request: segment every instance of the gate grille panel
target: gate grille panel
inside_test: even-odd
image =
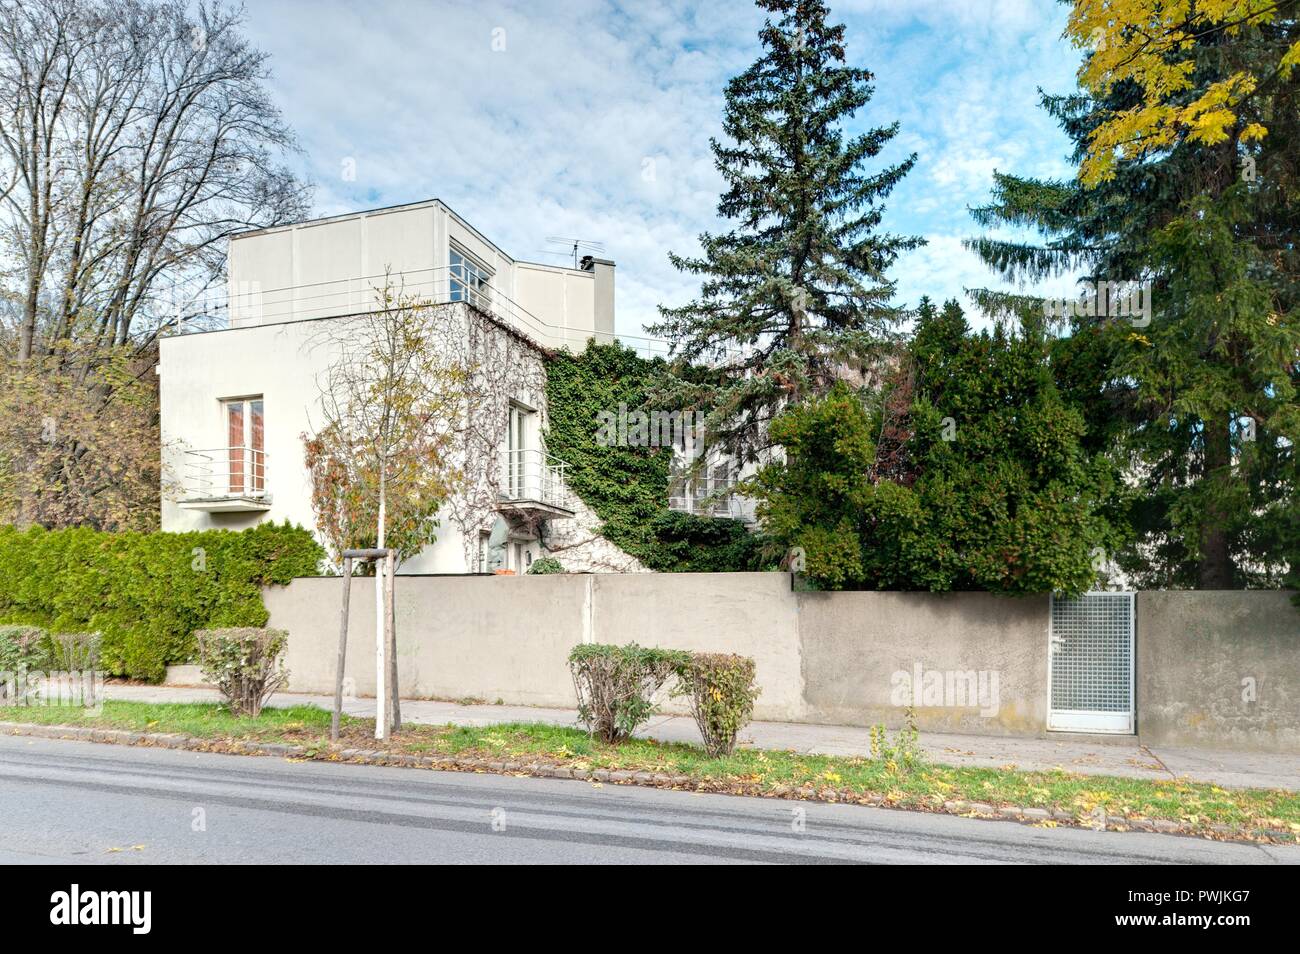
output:
[[[1133,595],[1129,593],[1090,593],[1076,599],[1053,597],[1051,605],[1050,709],[1077,712],[1132,714]]]

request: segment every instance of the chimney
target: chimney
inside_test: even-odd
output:
[[[594,258],[589,255],[582,257],[580,265],[582,270],[592,272],[594,277],[594,327],[596,340],[601,343],[612,343],[614,339],[615,290],[614,283],[614,274],[615,264],[612,260]]]

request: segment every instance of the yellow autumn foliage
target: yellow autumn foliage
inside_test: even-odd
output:
[[[1241,70],[1207,86],[1192,102],[1175,104],[1192,85],[1193,60],[1170,55],[1192,48],[1199,38],[1217,32],[1233,37],[1246,29],[1272,22],[1279,12],[1274,0],[1075,0],[1065,35],[1077,47],[1089,52],[1078,74],[1081,85],[1096,97],[1107,95],[1116,84],[1131,80],[1142,90],[1142,103],[1114,113],[1093,131],[1079,178],[1089,187],[1114,178],[1117,160],[1172,145],[1181,138],[1211,146],[1228,139],[1239,117],[1237,107],[1256,90],[1262,77]],[[1288,48],[1268,70],[1288,75],[1300,61],[1300,41]],[[1268,133],[1264,125],[1251,121],[1236,133],[1239,141],[1258,141]]]

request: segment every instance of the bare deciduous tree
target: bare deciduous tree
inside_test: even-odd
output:
[[[281,162],[295,141],[266,92],[267,56],[241,36],[242,10],[209,0],[0,0],[0,352],[5,358],[81,382],[87,404],[67,417],[91,419],[115,400],[112,376],[102,369],[148,355],[158,334],[192,316],[193,305],[224,273],[225,239],[237,231],[300,219],[308,210],[309,192]],[[14,432],[5,434],[9,465],[21,468],[17,484],[36,485],[44,477]],[[64,431],[57,445],[66,459],[50,462],[56,471],[96,450],[74,432]],[[16,518],[26,523],[39,517],[28,507],[20,507]]]

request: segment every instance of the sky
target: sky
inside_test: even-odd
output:
[[[439,197],[516,259],[563,264],[562,249],[546,240],[558,235],[600,242],[617,265],[617,331],[635,336],[656,319],[658,305],[682,304],[696,293],[699,281],[672,268],[667,253],[694,254],[700,232],[727,230],[715,211],[722,180],[714,167],[708,139],[721,133],[724,83],[762,54],[757,35],[765,13],[746,0],[521,0],[366,0],[250,0],[246,28],[254,43],[270,54],[271,90],[301,145],[290,163],[315,184],[315,215],[329,215]],[[987,202],[993,170],[1052,177],[1070,176],[1067,139],[1039,106],[1039,91],[1071,91],[1079,56],[1062,37],[1067,8],[1053,0],[831,0],[832,18],[847,25],[848,62],[874,72],[874,97],[845,127],[851,132],[899,121],[900,132],[877,161],[881,166],[917,153],[917,165],[888,200],[883,229],[895,234],[923,236],[929,244],[900,258],[893,270],[898,304],[913,308],[921,295],[966,300],[965,288],[1004,287],[960,242],[979,233],[967,209]],[[1071,295],[1069,278],[1033,290]]]

